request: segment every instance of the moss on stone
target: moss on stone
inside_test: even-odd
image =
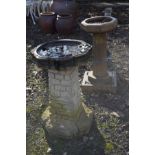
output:
[[[114,147],[113,143],[109,142],[107,143],[106,143],[105,147],[105,151],[109,153],[114,149]]]

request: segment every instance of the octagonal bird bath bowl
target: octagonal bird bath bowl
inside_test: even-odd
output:
[[[106,91],[115,91],[115,89],[117,85],[116,79],[116,75],[114,71],[112,72],[111,73],[108,69],[107,60],[107,32],[109,32],[113,30],[117,25],[117,19],[113,17],[109,16],[97,16],[89,18],[88,18],[82,21],[80,25],[82,29],[89,33],[91,33],[93,38],[93,60],[92,71],[86,72],[83,79],[82,86],[91,86],[91,88],[93,88]],[[89,79],[89,84],[84,84],[86,83],[86,79]]]
[[[38,46],[31,51],[34,56],[36,61],[43,67],[48,67],[49,92],[49,97],[48,101],[49,101],[48,105],[42,115],[42,121],[44,128],[49,136],[50,137],[66,138],[70,138],[83,135],[88,133],[90,129],[92,122],[93,116],[93,112],[82,102],[81,97],[81,93],[78,72],[78,62],[84,61],[91,52],[92,46],[85,42],[80,40],[66,39],[62,39],[44,43]]]

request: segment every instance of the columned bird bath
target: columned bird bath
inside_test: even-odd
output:
[[[39,64],[44,67],[48,67],[49,92],[49,102],[47,107],[42,115],[42,119],[43,125],[49,136],[52,137],[70,138],[82,135],[88,133],[92,123],[93,113],[83,102],[81,99],[81,93],[78,72],[78,62],[81,61],[86,60],[91,50],[91,45],[84,42],[84,41],[77,40],[61,39],[63,40],[58,40],[45,43],[40,45],[35,48],[32,52]]]
[[[114,87],[116,87],[116,79],[114,72],[110,72],[108,69],[107,62],[107,32],[112,31],[117,25],[117,19],[113,18],[115,17],[107,16],[95,16],[97,17],[88,18],[81,22],[81,28],[83,29],[87,32],[92,34],[93,40],[93,60],[92,71],[86,72],[82,83],[83,86],[91,86],[96,89],[102,90],[109,91],[113,90]],[[85,83],[89,78],[89,84],[85,84]]]

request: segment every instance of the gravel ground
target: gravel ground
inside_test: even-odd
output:
[[[118,155],[124,155],[128,154],[129,131],[128,114],[129,106],[128,102],[129,88],[128,83],[129,85],[129,70],[128,66],[129,58],[129,50],[128,43],[129,45],[128,35],[129,29],[127,24],[123,24],[119,25],[114,31],[109,34],[108,43],[108,48],[112,55],[112,59],[111,66],[116,70],[117,74],[118,86],[116,94],[99,92],[88,93],[84,93],[83,97],[90,108],[94,110],[94,123],[91,130],[89,134],[77,139],[70,140],[54,139],[50,139],[46,138],[46,134],[43,129],[40,122],[40,116],[43,110],[47,103],[47,70],[45,69],[38,68],[30,52],[30,50],[34,48],[37,45],[44,42],[59,38],[68,38],[81,39],[89,43],[92,43],[92,39],[90,35],[83,31],[78,27],[73,34],[66,36],[59,36],[56,34],[52,35],[48,34],[44,34],[39,28],[38,25],[34,26],[28,18],[27,23],[27,39],[26,43],[27,61],[27,86],[26,90],[27,100],[27,155],[46,155],[50,154],[55,155]],[[89,16],[89,11],[84,14],[83,18]],[[82,72],[85,68],[80,66],[79,72]],[[95,12],[90,15],[98,14]],[[85,67],[86,69],[89,65]]]

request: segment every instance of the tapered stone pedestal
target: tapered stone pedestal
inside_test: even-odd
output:
[[[80,98],[81,96],[79,80],[78,73],[78,68],[76,67],[69,67],[65,69],[57,71],[58,70],[51,69],[48,71],[49,83],[49,104],[45,111],[43,112],[42,117],[43,125],[47,132],[49,136],[54,137],[66,138],[70,138],[83,135],[88,133],[90,129],[92,122],[93,116],[93,112],[82,102]]]
[[[81,27],[86,31],[92,34],[93,40],[93,64],[91,70],[92,71],[86,71],[82,82],[82,88],[90,87],[89,88],[89,89],[94,90],[101,90],[106,91],[115,92],[117,84],[116,75],[114,71],[110,71],[108,68],[107,61],[108,60],[107,55],[107,32],[108,32],[115,28],[117,24],[117,20],[115,18],[107,16],[98,16],[96,17],[88,18],[81,23]]]
[[[89,87],[89,90],[99,90],[111,92],[115,92],[116,90],[117,84],[116,73],[117,72],[108,70],[108,66],[107,61],[108,60],[107,55],[107,34],[105,33],[101,34],[98,33],[94,34],[93,35],[93,64],[91,68],[93,70],[89,71],[86,71],[84,75],[84,77],[82,81],[82,88],[84,89]]]
[[[107,63],[106,61],[107,57],[107,53],[106,48],[107,40],[106,33],[102,34],[93,34],[93,67],[92,65],[93,74],[96,78],[100,78],[106,76],[108,76],[107,69]]]

